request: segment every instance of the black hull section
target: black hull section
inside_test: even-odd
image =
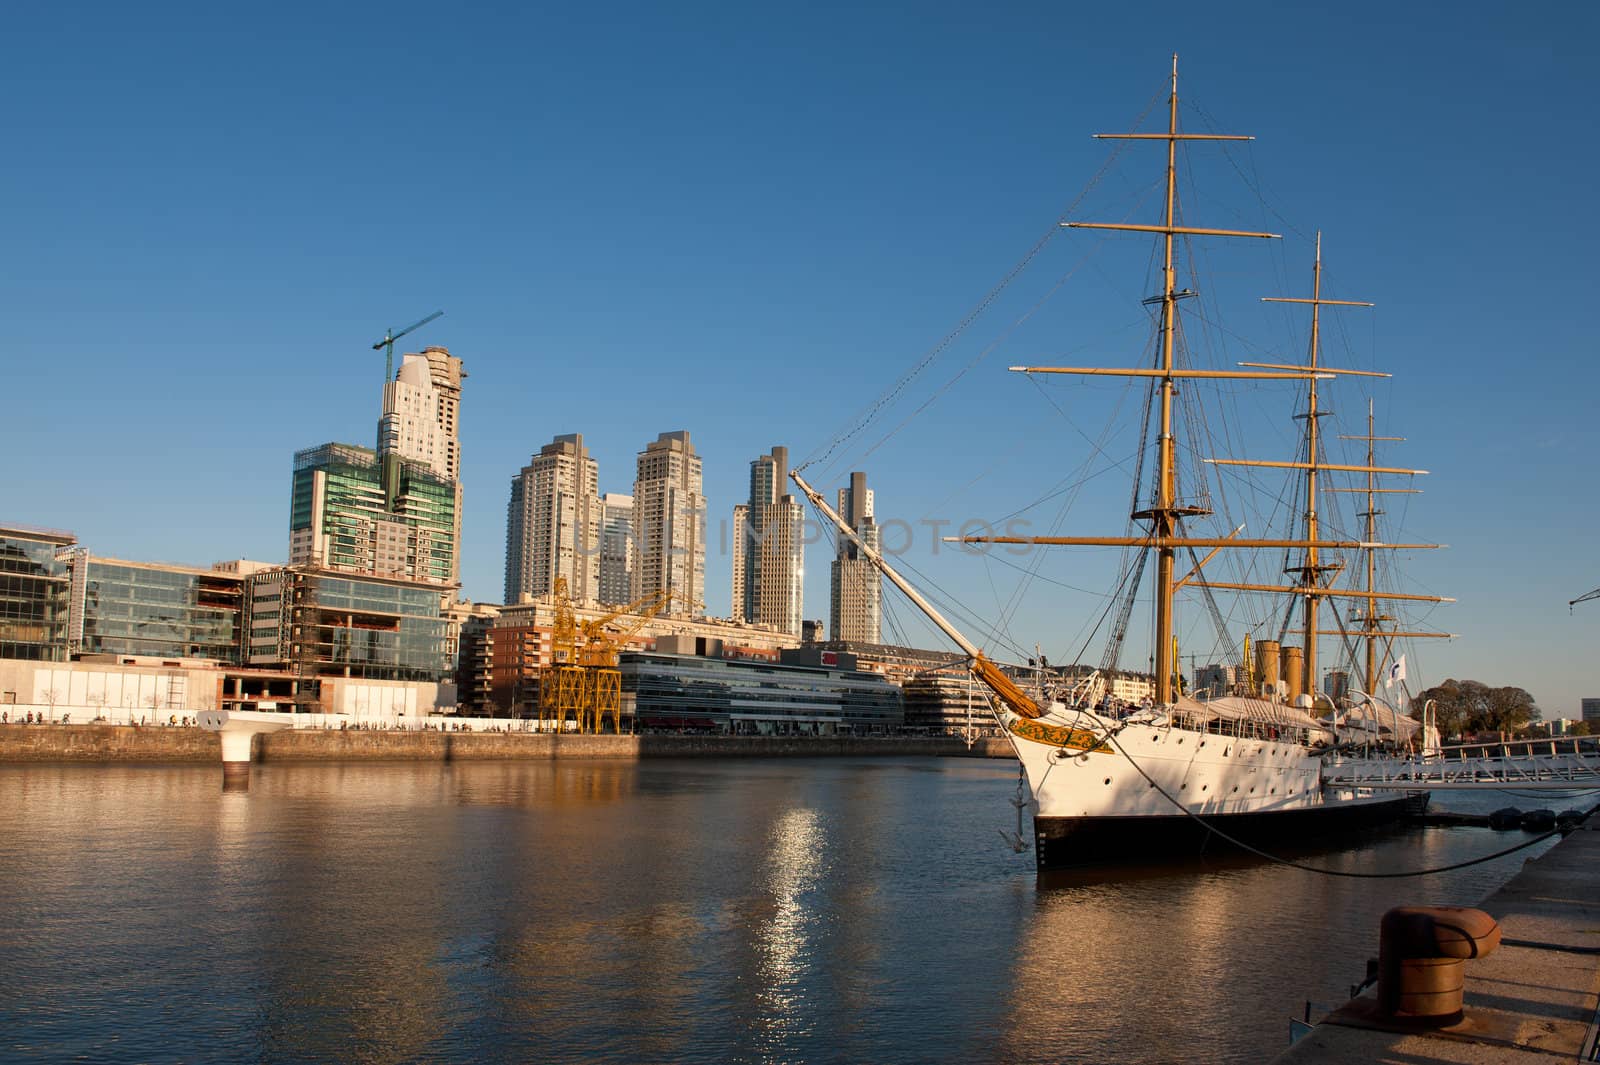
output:
[[[1305,850],[1309,842],[1337,845],[1341,836],[1397,822],[1426,801],[1427,796],[1400,796],[1379,801],[1336,803],[1311,808],[1265,812],[1205,815],[1204,823],[1186,815],[1125,817],[1034,818],[1037,866],[1042,870],[1122,863],[1153,863],[1194,859],[1209,854],[1244,853],[1216,833],[1220,832],[1273,854]]]

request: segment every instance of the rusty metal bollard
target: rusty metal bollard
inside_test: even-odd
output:
[[[1378,1009],[1386,1015],[1444,1027],[1459,1022],[1463,1016],[1464,961],[1492,954],[1502,939],[1498,921],[1480,910],[1460,907],[1401,907],[1388,911],[1381,920],[1378,983]]]

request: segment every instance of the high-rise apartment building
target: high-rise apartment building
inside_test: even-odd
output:
[[[453,568],[449,580],[459,584],[459,568],[461,507],[459,417],[462,382],[466,377],[461,359],[451,356],[445,347],[429,347],[419,354],[405,353],[394,380],[385,385],[378,437],[378,457],[384,465],[385,487],[392,494],[396,487],[397,459],[425,466],[430,472],[453,485]]]
[[[634,497],[615,493],[605,493],[601,498],[602,520],[600,554],[599,601],[614,606],[627,603],[633,598],[633,583],[637,560],[633,521]]]
[[[600,544],[603,521],[598,488],[598,465],[585,448],[581,434],[563,434],[541,449],[513,480],[508,508],[505,578],[505,603],[520,603],[524,595],[535,597],[551,594],[557,578],[565,578],[571,599],[583,604],[598,601],[600,593]]]
[[[882,599],[881,574],[856,543],[841,531],[837,536],[837,554],[832,564],[830,607],[830,639],[875,643],[880,643]],[[880,531],[874,519],[874,493],[866,487],[866,475],[862,472],[852,472],[849,487],[838,490],[838,513],[867,546],[875,551],[880,547]]]
[[[452,585],[458,572],[457,484],[435,474],[429,466],[391,454],[387,465],[371,450],[347,444],[331,443],[297,452],[294,461],[289,555],[291,565],[310,565],[349,573]]]
[[[751,462],[749,503],[735,508],[734,585],[737,597],[734,602],[735,616],[751,623],[767,625],[798,636],[801,631],[803,603],[803,557],[804,513],[800,504],[786,489],[788,478],[787,448],[775,446],[770,453]]]
[[[638,454],[633,501],[633,529],[638,549],[630,597],[636,600],[670,591],[676,595],[663,612],[690,616],[703,614],[705,566],[705,501],[702,489],[702,460],[694,451],[687,431],[662,433]]]

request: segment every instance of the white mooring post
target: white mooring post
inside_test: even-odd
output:
[[[224,790],[246,790],[249,786],[253,736],[259,734],[293,727],[289,715],[272,712],[215,710],[199,712],[198,721],[201,729],[220,733]]]

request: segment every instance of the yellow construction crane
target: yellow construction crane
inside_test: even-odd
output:
[[[596,734],[602,730],[604,718],[609,715],[614,732],[620,732],[621,689],[620,684],[619,655],[628,642],[650,621],[660,614],[675,599],[681,599],[692,608],[701,605],[673,590],[664,590],[653,595],[644,597],[583,624],[585,643],[580,653],[580,660],[585,669],[587,703],[591,714],[588,723]],[[606,632],[606,626],[623,619],[618,631]]]
[[[550,663],[541,669],[538,708],[541,731],[550,720],[558,732],[565,728],[565,722],[572,719],[578,732],[599,732],[608,715],[614,731],[620,731],[620,672],[617,667],[620,650],[642,627],[664,610],[673,599],[688,599],[671,589],[646,596],[579,624],[565,578],[556,578],[552,594],[555,609]],[[606,628],[621,619],[627,619],[617,632],[608,632]]]
[[[539,727],[542,732],[547,720],[553,720],[557,731],[562,731],[569,716],[577,721],[581,731],[584,718],[584,670],[579,661],[579,632],[565,577],[556,577],[551,597],[555,606],[550,664],[541,667],[538,700]]]

